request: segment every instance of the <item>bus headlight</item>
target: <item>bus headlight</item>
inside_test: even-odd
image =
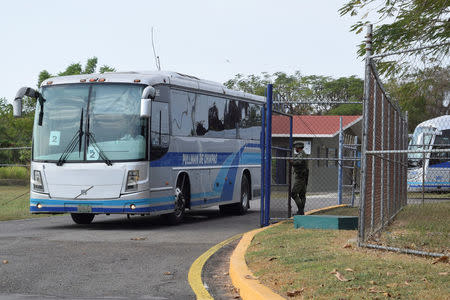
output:
[[[126,187],[126,191],[137,191],[138,188],[139,172],[138,170],[132,170],[128,171]]]
[[[33,190],[40,192],[42,192],[44,191],[42,179],[41,172],[37,170],[34,170],[33,175],[32,182]]]

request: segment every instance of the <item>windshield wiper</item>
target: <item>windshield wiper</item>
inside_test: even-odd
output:
[[[88,132],[86,134],[90,143],[91,143],[98,153],[100,157],[108,166],[112,166],[112,164],[111,160],[107,158],[106,154],[104,152],[98,145],[94,138],[93,134],[92,134]]]
[[[75,134],[66,148],[61,155],[57,163],[57,166],[62,166],[65,162],[70,154],[75,148],[78,142],[79,144],[79,156],[81,151],[82,137],[84,133],[82,128],[83,124],[83,107],[81,111],[80,121],[80,125],[79,129]]]
[[[91,141],[93,146],[99,154],[100,158],[109,166],[112,166],[112,164],[111,160],[108,159],[106,155],[103,151],[98,145],[94,137],[94,135],[89,132],[90,126],[90,117],[88,114],[87,119],[87,130],[86,135],[88,139],[88,145]]]
[[[79,148],[79,155],[80,157],[82,143],[83,129],[83,108],[82,108],[80,120],[79,134],[79,140],[78,138]]]

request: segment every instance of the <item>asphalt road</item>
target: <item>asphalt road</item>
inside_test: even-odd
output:
[[[92,225],[82,226],[74,224],[69,215],[35,219],[0,222],[0,299],[120,299],[124,298],[147,299],[196,299],[190,287],[187,277],[190,266],[197,257],[216,244],[230,237],[259,227],[259,208],[251,209],[247,215],[241,216],[229,215],[221,216],[216,208],[194,211],[189,213],[184,224],[168,227],[160,217],[133,217],[129,220],[123,216],[96,216]],[[251,202],[252,206],[258,207],[256,200]]]

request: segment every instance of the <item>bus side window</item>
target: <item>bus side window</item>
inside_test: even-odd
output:
[[[450,147],[450,130],[443,130],[441,135],[436,136],[434,144],[433,149],[449,149]],[[447,152],[434,152],[436,153],[432,153],[431,152],[429,165],[437,165],[442,164],[450,160],[449,153]]]
[[[172,134],[178,136],[195,136],[194,123],[192,119],[195,113],[192,109],[195,109],[195,105],[197,96],[193,93],[189,93],[185,91],[177,90],[171,90],[171,97],[172,101],[171,104],[172,130]]]
[[[168,107],[168,103],[158,102],[152,102],[151,131],[150,143],[151,150],[150,159],[155,160],[160,158],[167,153],[169,146],[169,124]]]
[[[208,133],[209,123],[208,115],[209,113],[208,100],[208,96],[200,94],[197,94],[197,100],[195,105],[194,114],[195,132],[196,136],[203,136],[207,134]]]
[[[241,113],[240,132],[240,138],[246,139],[259,140],[261,133],[261,107],[255,104],[251,104],[243,102],[239,103]]]
[[[224,128],[227,129],[235,129],[239,124],[241,120],[241,113],[238,107],[237,101],[235,100],[226,100],[226,104],[224,116]]]
[[[217,137],[222,138],[226,135],[223,132],[225,128],[223,123],[224,119],[225,109],[226,100],[222,98],[210,96],[208,98],[208,131],[210,137]]]

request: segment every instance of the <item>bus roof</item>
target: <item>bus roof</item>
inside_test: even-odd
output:
[[[445,130],[450,129],[450,115],[445,115],[443,116],[442,116],[427,120],[417,125],[417,127],[427,127],[431,126],[439,130]]]
[[[239,91],[232,90],[219,83],[202,79],[196,77],[175,72],[163,71],[140,71],[138,72],[113,72],[75,75],[54,77],[45,80],[40,86],[43,86],[74,83],[72,84],[88,82],[92,79],[103,79],[107,82],[111,83],[133,83],[137,81],[140,83],[150,85],[165,84],[177,87],[187,88],[193,90],[201,90],[242,99],[246,99],[261,103],[265,103],[266,101],[264,97],[251,94]]]

